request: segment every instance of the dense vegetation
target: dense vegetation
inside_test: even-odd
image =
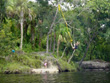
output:
[[[73,40],[73,43],[80,40],[80,44],[76,50],[72,59],[72,61],[80,61],[80,65],[83,60],[87,60],[100,59],[106,61],[110,61],[110,54],[109,56],[110,50],[110,0],[65,0],[66,3],[70,3],[73,6],[71,10],[68,6],[65,11],[62,6],[62,10],[63,12],[68,26],[68,31],[66,25],[60,11],[59,12],[57,6],[59,3],[59,1],[55,1],[51,6],[48,2],[48,0],[37,0],[37,2],[33,2],[25,0],[1,0],[0,5],[0,58],[0,66],[3,66],[2,62],[4,62],[2,58],[5,57],[12,57],[10,56],[22,57],[20,56],[12,53],[12,50],[15,50],[15,53],[19,54],[19,52],[31,53],[32,52],[46,51],[47,55],[50,51],[55,57],[59,58],[63,55],[62,59],[65,61],[69,61],[68,60],[72,55],[73,51],[71,46],[70,43],[71,40],[69,36],[68,32],[70,33]],[[64,4],[61,3],[63,7]],[[15,65],[18,63],[14,63]]]

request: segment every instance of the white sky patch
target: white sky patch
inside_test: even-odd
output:
[[[65,2],[64,1],[62,5],[61,3],[61,6],[62,10],[72,10],[74,7],[74,5],[70,5],[70,3]],[[56,2],[55,0],[50,0],[48,1],[49,5],[52,5],[57,7]],[[27,0],[30,1],[36,2],[36,0]]]
[[[84,4],[86,3],[82,3],[82,6],[86,5]]]
[[[50,0],[49,2],[48,0],[49,5],[53,5],[57,2],[54,0]]]
[[[105,28],[105,24],[103,24],[102,23],[101,28]]]
[[[52,5],[52,3],[53,2],[49,1],[49,4]]]
[[[61,8],[64,10],[72,10],[74,6],[75,5],[70,5],[70,3],[65,2],[64,1],[62,6],[61,4]]]
[[[29,1],[36,2],[36,0],[27,0]]]

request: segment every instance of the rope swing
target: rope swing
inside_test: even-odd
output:
[[[70,42],[73,49],[73,50],[77,49],[77,48],[80,43],[78,40],[75,44],[75,39],[74,41],[74,47],[72,44],[73,41],[70,33],[68,30],[68,26],[67,25],[68,25],[64,15],[62,10],[60,4],[58,4],[58,7],[59,13],[60,11],[63,18],[66,25],[67,30],[68,34],[70,38]]]
[[[61,11],[61,14],[64,20],[67,30],[68,34],[70,38],[70,42],[72,42],[73,41],[70,33],[68,30],[67,22],[64,15],[62,10],[60,6],[60,4],[58,4],[58,9],[60,13]]]

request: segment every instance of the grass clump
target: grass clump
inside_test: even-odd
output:
[[[60,65],[62,71],[67,71],[65,70],[72,71],[76,71],[77,70],[75,64],[73,63],[69,64],[65,61],[61,59],[58,60],[60,61],[58,61]]]
[[[4,58],[0,58],[0,73],[4,72],[3,71],[4,65],[6,65],[6,60]]]
[[[40,58],[38,55],[37,57],[33,55],[26,54],[24,55],[20,55],[14,54],[14,55],[3,58],[5,59],[0,59],[0,73],[2,73],[8,71],[10,72],[8,73],[13,73],[17,71],[20,73],[27,72],[31,71],[30,70],[30,69],[35,68],[40,68],[41,66],[41,64],[42,60],[40,60],[44,58]]]
[[[3,70],[5,71],[3,72],[7,71],[11,71],[9,72],[13,73],[17,71],[20,73],[26,71],[24,72],[28,72],[30,69],[30,67],[25,65],[23,65],[19,63],[7,63],[7,66],[6,64]]]
[[[41,61],[38,59],[37,59],[34,57],[27,55],[19,55],[21,56],[15,55],[13,58],[13,60],[17,61],[15,62],[19,62],[23,65],[26,65],[32,68],[39,68],[41,65]]]

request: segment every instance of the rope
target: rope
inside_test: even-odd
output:
[[[58,8],[59,12],[61,12],[63,18],[66,25],[67,31],[70,38],[71,39],[70,42],[74,41],[72,40],[70,32],[68,30],[67,22],[64,15],[62,10],[60,6],[60,4],[58,4]]]

